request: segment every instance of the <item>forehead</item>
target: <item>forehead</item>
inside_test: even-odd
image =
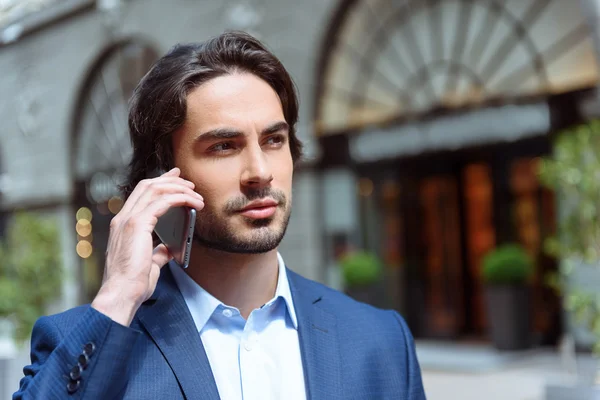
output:
[[[255,75],[248,73],[234,73],[214,78],[194,89],[187,96],[187,109],[186,126],[197,129],[208,129],[225,126],[240,126],[250,124],[269,124],[276,120],[283,120],[283,111],[280,98],[270,85]]]

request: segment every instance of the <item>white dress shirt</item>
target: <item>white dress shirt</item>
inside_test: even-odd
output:
[[[238,309],[225,305],[201,287],[186,274],[183,269],[171,262],[171,271],[190,311],[208,357],[221,400],[306,400],[303,369],[298,336],[298,325],[284,262],[278,252],[279,273],[275,296],[262,307],[251,312],[247,321],[243,319]]]

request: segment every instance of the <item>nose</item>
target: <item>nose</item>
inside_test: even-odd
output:
[[[267,156],[260,146],[258,145],[246,149],[246,156],[244,162],[244,167],[241,178],[241,185],[258,188],[269,185],[273,179],[273,175]]]

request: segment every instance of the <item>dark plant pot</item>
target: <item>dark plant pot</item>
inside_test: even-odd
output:
[[[529,348],[531,345],[531,321],[530,290],[528,286],[522,285],[488,285],[486,298],[487,302],[487,314],[489,327],[492,340],[496,348],[500,350],[520,350]]]

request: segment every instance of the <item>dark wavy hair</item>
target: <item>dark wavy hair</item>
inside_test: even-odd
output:
[[[187,96],[191,90],[216,77],[237,72],[246,72],[254,74],[269,84],[279,96],[282,104],[284,117],[290,128],[289,143],[293,162],[298,161],[302,155],[302,142],[297,138],[295,127],[298,117],[298,100],[295,86],[289,74],[277,57],[273,54],[258,40],[247,33],[236,31],[229,31],[202,43],[178,44],[156,62],[138,84],[130,100],[128,122],[133,154],[127,173],[127,177],[121,188],[124,198],[127,199],[137,184],[158,168],[166,171],[174,167],[174,162],[171,135],[182,126],[186,118]]]

